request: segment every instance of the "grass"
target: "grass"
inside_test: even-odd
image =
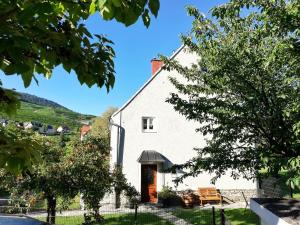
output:
[[[70,210],[80,209],[80,197],[79,195],[77,196],[73,199],[68,207],[69,211]],[[46,200],[41,200],[43,201],[38,201],[34,206],[33,208],[38,209],[45,209],[47,208],[47,204]],[[57,202],[58,204],[62,202],[63,201],[65,201],[61,198],[58,198]]]
[[[212,215],[211,210],[195,209],[179,209],[171,213],[176,216],[185,220],[193,224],[202,225],[207,225],[211,224],[212,219]],[[259,225],[260,223],[258,216],[256,216],[253,212],[248,209],[229,209],[224,211],[227,219],[229,220],[232,225]],[[217,208],[216,211],[216,224],[220,224],[220,212]]]
[[[121,225],[119,224],[126,225],[130,225],[134,224],[134,214],[130,213],[125,213],[123,214],[110,214],[104,215],[105,223],[105,224],[110,225]],[[137,220],[139,225],[171,225],[173,224],[169,222],[163,219],[162,219],[155,215],[150,213],[139,213],[138,216]],[[56,225],[82,225],[83,221],[84,221],[83,216],[79,216],[61,217],[57,216],[59,217],[56,217]],[[45,218],[39,219],[45,221]]]

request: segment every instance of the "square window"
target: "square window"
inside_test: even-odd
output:
[[[142,120],[142,128],[143,132],[155,132],[155,128],[154,117],[143,117]]]

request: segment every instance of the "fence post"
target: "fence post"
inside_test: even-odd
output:
[[[225,225],[226,224],[225,221],[225,216],[224,209],[221,209],[221,225]]]
[[[135,212],[134,221],[135,219],[134,223],[135,225],[139,224],[137,222],[137,210],[138,206],[136,202],[134,208],[135,208]]]
[[[289,183],[290,193],[290,197],[293,198],[293,189],[292,180],[290,180]]]
[[[212,210],[212,225],[216,225],[215,211],[215,207],[213,205]]]

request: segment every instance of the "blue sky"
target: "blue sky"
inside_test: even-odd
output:
[[[211,7],[226,2],[223,0],[161,0],[161,6],[157,20],[152,18],[150,27],[147,29],[140,20],[135,24],[127,28],[123,25],[112,21],[103,21],[99,15],[95,14],[86,21],[87,28],[93,33],[104,34],[115,43],[114,48],[116,52],[115,64],[116,76],[116,82],[113,90],[107,93],[104,87],[102,90],[96,87],[89,88],[85,85],[81,86],[74,73],[69,74],[60,67],[56,68],[51,79],[47,80],[41,76],[37,77],[39,81],[38,87],[34,81],[30,87],[25,89],[22,81],[19,76],[5,76],[1,71],[0,78],[6,88],[15,88],[19,91],[32,94],[52,100],[74,111],[87,114],[100,115],[104,110],[110,106],[120,107],[148,80],[151,75],[151,71],[150,60],[160,54],[168,56],[181,45],[179,35],[182,33],[187,33],[191,27],[192,19],[186,14],[185,5],[194,5],[206,14]]]

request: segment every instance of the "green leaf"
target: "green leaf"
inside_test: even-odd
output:
[[[157,17],[160,6],[160,4],[159,0],[149,0],[149,8],[152,14],[156,17]]]
[[[19,74],[28,72],[31,68],[31,67],[23,63],[24,64],[16,64],[15,67],[16,73],[20,73]]]
[[[114,8],[110,3],[106,3],[103,7],[101,11],[100,12],[102,16],[105,20],[109,20],[113,19],[114,15]]]
[[[112,0],[113,5],[116,7],[121,7],[121,2],[122,4],[121,0]]]
[[[146,27],[148,28],[150,24],[150,20],[149,11],[146,9],[142,15],[143,22]]]
[[[16,73],[16,69],[14,64],[10,64],[6,67],[5,67],[4,71],[6,75],[11,75]]]
[[[23,73],[21,75],[24,85],[25,89],[26,88],[30,85],[32,78],[33,74],[30,70],[29,72]]]
[[[96,5],[95,1],[92,1],[90,5],[89,12],[91,14],[95,13],[96,9]]]
[[[98,6],[101,11],[102,9],[107,2],[107,0],[98,0]]]

